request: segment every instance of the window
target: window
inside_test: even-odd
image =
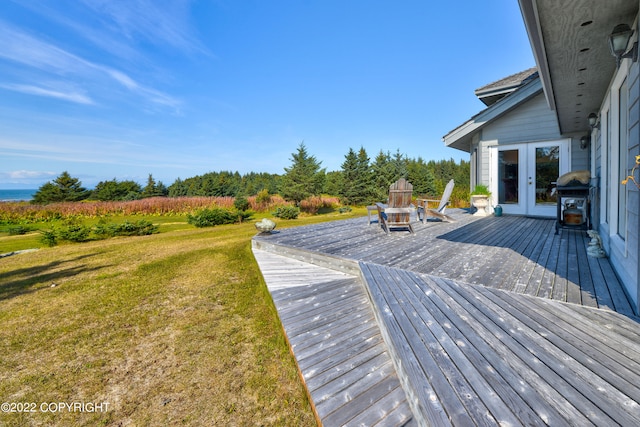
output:
[[[603,174],[602,176],[604,180],[603,184],[604,194],[605,218],[605,222],[610,225],[611,221],[611,211],[610,207],[611,201],[610,182],[611,182],[609,161],[611,161],[611,136],[610,115],[609,111],[606,111],[605,116],[605,130],[603,133],[603,145],[605,158],[603,164]]]
[[[518,148],[513,150],[500,150],[498,153],[498,202],[501,204],[519,204],[519,152]]]
[[[618,179],[616,179],[618,195],[618,206],[617,233],[624,241],[626,237],[627,199],[627,191],[626,186],[620,185],[620,181],[628,175],[627,165],[628,159],[628,102],[627,80],[625,79],[619,89],[619,117],[618,124],[619,128],[618,163]]]

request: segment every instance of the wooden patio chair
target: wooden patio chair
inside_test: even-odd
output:
[[[446,186],[441,199],[418,199],[417,214],[418,221],[422,221],[425,225],[428,217],[433,217],[448,222],[456,222],[453,218],[445,214],[445,210],[449,203],[449,199],[452,193],[455,184],[453,179],[451,179]],[[438,207],[435,209],[429,207],[429,203],[439,203]]]
[[[407,229],[413,234],[410,216],[414,209],[412,202],[412,198],[413,186],[403,178],[390,185],[388,206],[380,203],[376,205],[378,210],[379,222],[381,226],[387,234],[393,229]]]

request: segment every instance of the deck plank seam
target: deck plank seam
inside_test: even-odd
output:
[[[601,400],[601,395],[592,390],[609,390],[609,393],[615,393],[619,390],[612,388],[607,382],[589,375],[592,372],[587,370],[571,356],[539,334],[522,319],[517,332],[503,324],[503,330],[530,352],[532,356],[545,365],[558,379],[555,386],[562,389],[564,395],[571,396],[577,394],[582,395],[584,399],[575,399],[574,404],[587,416],[594,414],[599,418],[620,424],[623,419],[622,425],[633,425],[633,420],[628,413],[620,412],[615,414],[618,418],[617,422],[610,418],[611,408],[601,408],[592,404]],[[485,289],[478,289],[483,297],[483,302],[486,307],[490,307],[504,319],[510,319],[511,323],[523,313],[515,311],[512,313],[503,308],[485,295]],[[590,384],[587,388],[582,384]]]
[[[574,421],[580,425],[589,425],[592,421],[569,400],[564,396],[569,396],[572,389],[563,378],[532,354],[526,343],[516,339],[517,332],[511,331],[503,323],[502,319],[491,304],[487,305],[488,301],[480,296],[468,297],[464,291],[465,286],[449,280],[436,277],[433,279],[442,286],[433,289],[439,296],[455,306],[461,304],[459,309],[469,314],[475,322],[469,321],[468,324],[475,332],[467,337],[474,340],[476,335],[491,343],[502,359],[510,365],[513,371],[526,376],[526,380],[530,385],[548,405],[562,415],[564,422]]]
[[[492,384],[498,395],[510,409],[518,411],[518,416],[522,423],[529,425],[536,425],[544,415],[549,413],[549,407],[541,404],[536,391],[515,371],[508,375],[504,373],[509,371],[503,358],[494,358],[493,362],[489,361],[488,356],[492,354],[494,350],[488,343],[475,334],[470,337],[462,331],[466,329],[470,331],[466,317],[459,315],[457,311],[437,296],[433,289],[437,284],[426,275],[414,276],[410,279],[414,286],[410,289],[419,300],[423,301],[437,313],[442,323],[448,322],[456,327],[449,328],[449,333],[454,341],[464,343],[463,348],[473,356],[469,359],[488,384]],[[558,414],[554,418],[560,418]]]

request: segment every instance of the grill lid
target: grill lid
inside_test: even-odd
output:
[[[567,173],[559,177],[556,184],[558,186],[567,186],[571,185],[584,186],[588,185],[591,177],[589,170],[580,170]]]

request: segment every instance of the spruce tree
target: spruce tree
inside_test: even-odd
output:
[[[39,204],[43,204],[55,202],[72,201],[78,201],[83,200],[89,197],[90,193],[88,190],[83,187],[81,181],[77,178],[71,177],[67,171],[65,171],[52,182],[47,183],[40,187],[33,197],[32,203]]]
[[[381,150],[376,157],[372,165],[374,199],[378,201],[386,201],[388,197],[389,187],[398,178],[395,178],[395,172],[392,167],[390,155],[389,153],[385,153]]]
[[[343,175],[342,171],[332,171],[326,173],[325,178],[323,189],[323,193],[334,196],[342,197],[343,187]]]
[[[435,183],[435,179],[424,160],[419,156],[417,160],[413,159],[408,161],[407,167],[408,173],[408,179],[413,185],[414,194],[419,195],[426,195],[435,196],[437,193]]]
[[[361,147],[357,155],[351,147],[342,165],[343,181],[343,190],[341,195],[345,204],[362,205],[374,200],[373,191],[374,185],[372,181],[372,174],[368,156],[364,147]]]
[[[404,155],[403,155],[398,148],[396,152],[391,160],[391,165],[394,177],[391,183],[396,181],[401,178],[408,179],[408,170],[407,166],[408,162],[408,158]]]
[[[103,201],[114,201],[133,200],[139,198],[142,190],[139,184],[133,181],[126,181],[118,182],[115,178],[110,181],[102,181],[97,184],[91,195],[91,199]]]
[[[280,193],[285,200],[293,201],[297,206],[303,200],[314,195],[319,195],[322,189],[325,174],[325,170],[320,168],[321,162],[318,162],[314,156],[310,156],[303,141],[299,146],[297,152],[292,154],[292,165],[288,168],[284,168],[285,172],[282,178],[281,184]]]
[[[146,186],[143,188],[141,195],[142,198],[165,196],[168,194],[168,190],[166,186],[160,181],[156,183],[155,179],[153,178],[152,174],[149,174]]]
[[[370,158],[362,145],[358,153],[357,162],[357,187],[360,192],[359,196],[354,203],[359,204],[365,204],[372,203],[376,200],[374,196],[374,186],[372,180],[372,169],[370,163]]]
[[[351,204],[356,203],[354,199],[358,197],[357,178],[358,168],[357,164],[358,160],[355,151],[350,147],[348,152],[345,156],[345,161],[341,164],[343,177],[342,184],[342,189],[340,195],[344,204]]]

